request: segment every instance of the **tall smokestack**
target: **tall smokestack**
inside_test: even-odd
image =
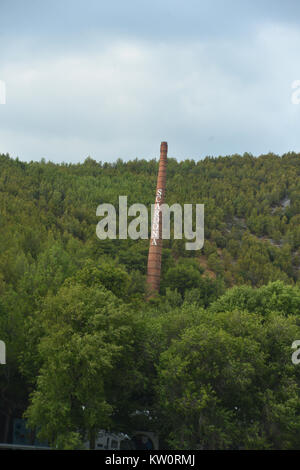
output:
[[[160,211],[160,207],[164,202],[165,197],[166,177],[167,156],[168,146],[167,142],[161,142],[160,151],[160,158],[155,201],[155,205],[151,229],[150,247],[149,248],[147,272],[147,293],[150,298],[152,296],[159,291],[160,283],[162,248],[162,216]]]

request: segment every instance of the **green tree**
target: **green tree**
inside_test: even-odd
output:
[[[93,447],[96,431],[102,428],[109,428],[112,422],[111,418],[115,406],[114,397],[120,398],[122,386],[126,383],[127,389],[125,394],[127,398],[130,386],[135,387],[135,378],[133,354],[134,323],[133,316],[116,297],[102,286],[90,287],[77,285],[62,287],[56,296],[48,296],[37,320],[43,322],[44,333],[38,347],[42,362],[36,386],[31,398],[31,403],[26,413],[31,427],[39,427],[41,437],[46,438],[53,445],[70,445],[69,436],[83,440],[89,438],[91,447]],[[114,381],[113,397],[111,395],[111,376],[119,374],[120,382]],[[118,370],[121,365],[126,366],[122,371]],[[126,374],[130,373],[130,379]]]
[[[300,429],[299,369],[291,363],[291,344],[300,334],[296,319],[292,317],[288,319],[277,314],[271,315],[266,322],[261,316],[238,311],[210,315],[199,311],[199,325],[185,329],[179,339],[174,339],[169,348],[161,353],[158,372],[157,394],[160,406],[159,411],[164,435],[172,449],[277,449],[300,448],[297,436]]]

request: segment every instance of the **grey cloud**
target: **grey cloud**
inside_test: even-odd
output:
[[[169,140],[170,155],[179,158],[201,158],[205,156],[247,151],[256,154],[271,151],[280,153],[290,150],[299,150],[298,128],[300,116],[300,106],[293,106],[290,100],[292,80],[300,79],[300,67],[298,57],[300,34],[296,28],[286,22],[256,21],[257,6],[244,1],[244,18],[239,22],[240,31],[230,31],[230,20],[226,28],[227,33],[189,35],[187,26],[176,35],[174,27],[180,15],[183,22],[191,17],[191,10],[181,8],[181,2],[167,3],[162,7],[156,5],[147,21],[147,8],[140,24],[129,36],[114,32],[112,24],[109,32],[95,31],[68,43],[50,42],[39,32],[41,25],[37,26],[36,36],[31,32],[24,36],[12,35],[0,69],[0,78],[7,83],[7,104],[0,107],[0,150],[27,160],[45,157],[55,161],[79,161],[89,155],[98,160],[113,160],[117,158],[154,157],[160,140]],[[173,38],[156,35],[152,30],[152,37],[140,34],[143,24],[150,24],[156,14],[161,22],[167,7],[171,10],[165,31],[172,29]],[[242,9],[234,10],[234,1],[223,3],[223,14],[232,21],[237,21]],[[221,24],[223,18],[202,2],[201,7],[205,18],[216,18],[216,25]],[[4,2],[7,20],[16,9],[18,2]],[[59,34],[60,24],[51,24],[52,15],[48,15],[48,30]],[[84,15],[91,15],[95,3],[89,2],[90,8]],[[262,2],[262,12],[267,15],[266,2]],[[73,25],[67,24],[71,37],[76,20]],[[70,14],[70,19],[79,14],[76,8]],[[29,1],[29,13],[36,3]],[[133,2],[127,14],[134,13]],[[193,1],[188,6],[194,5],[197,19],[198,10]],[[279,3],[273,2],[274,8],[280,10]],[[38,7],[31,21],[37,19]],[[120,21],[116,14],[115,29]],[[102,13],[108,15],[106,6]],[[48,47],[44,49],[43,37]],[[291,1],[289,6],[297,8]],[[246,13],[252,18],[248,22]],[[244,33],[240,30],[245,23]],[[41,36],[40,48],[37,42]],[[23,21],[23,34],[26,28]]]

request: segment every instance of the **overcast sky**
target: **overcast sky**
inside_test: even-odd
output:
[[[6,104],[0,104],[0,151],[25,161],[45,159],[57,162],[80,162],[89,155],[96,160],[111,161],[118,159],[149,158],[158,157],[160,141],[167,140],[169,144],[169,155],[178,159],[192,158],[197,160],[209,155],[214,156],[248,152],[257,155],[271,151],[280,154],[292,150],[300,152],[300,106],[292,103],[292,83],[300,78],[300,0],[148,0],[0,0],[0,79],[6,83]]]

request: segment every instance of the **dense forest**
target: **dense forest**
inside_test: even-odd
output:
[[[81,448],[87,438],[92,445],[99,429],[130,433],[134,429],[152,430],[159,433],[161,449],[300,449],[300,367],[291,362],[292,343],[300,337],[300,154],[288,153],[281,156],[269,154],[258,157],[246,154],[215,158],[209,157],[199,161],[168,159],[166,200],[168,204],[205,204],[205,243],[200,251],[185,251],[185,240],[163,240],[161,294],[145,302],[145,280],[149,240],[100,240],[96,235],[96,208],[103,203],[112,203],[117,209],[119,195],[128,195],[128,204],[143,203],[149,208],[154,201],[158,162],[139,159],[127,162],[103,163],[88,157],[83,164],[56,164],[44,161],[27,163],[0,154],[0,337],[7,345],[7,364],[0,366],[0,442],[10,441],[13,418],[26,417],[31,428],[52,446],[65,449]]]

